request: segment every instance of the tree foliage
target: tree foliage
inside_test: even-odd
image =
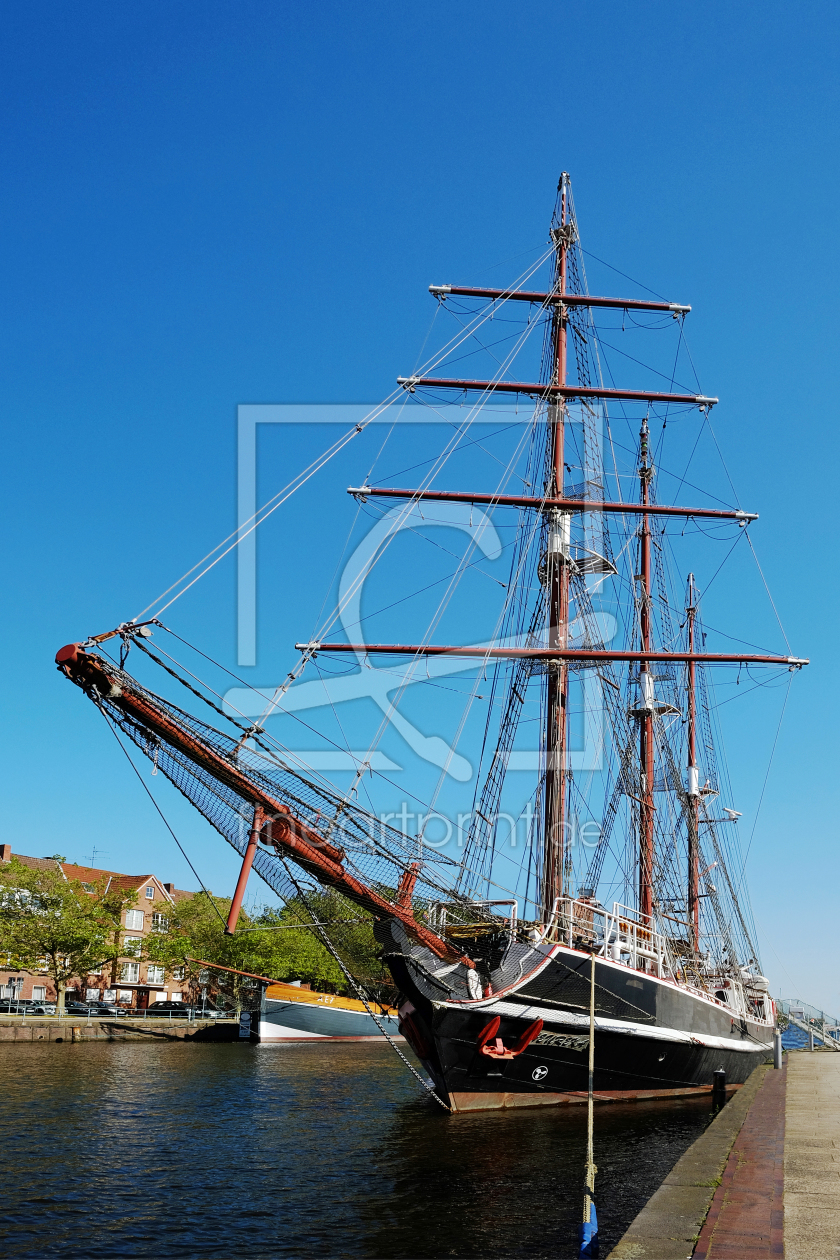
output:
[[[202,893],[177,904],[164,931],[150,935],[144,942],[144,954],[148,960],[166,965],[168,969],[183,965],[185,980],[194,988],[201,987],[204,964],[217,964],[280,981],[300,980],[322,991],[356,994],[314,926],[314,921],[328,924],[326,930],[349,971],[379,1000],[392,987],[378,955],[378,947],[373,936],[371,917],[333,891],[308,896],[306,905],[294,899],[281,909],[267,908],[250,917],[242,913],[234,936],[226,935],[224,926],[231,902]],[[220,970],[213,973],[213,986],[239,1010],[243,1004],[248,1005],[256,993],[251,980]]]
[[[68,980],[100,972],[121,954],[120,929],[122,912],[135,901],[135,893],[107,885],[104,879],[86,887],[78,880],[68,880],[59,867],[32,869],[14,858],[2,868],[0,898],[0,951],[7,956],[10,966],[31,970],[47,970],[56,986],[58,1014],[62,1013]]]

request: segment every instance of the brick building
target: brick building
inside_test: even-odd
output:
[[[93,892],[94,886],[101,881],[108,887],[118,887],[136,894],[134,903],[122,913],[122,953],[116,963],[106,963],[100,973],[79,977],[74,988],[73,981],[68,987],[67,996],[89,1001],[98,1000],[113,1001],[135,1009],[143,1009],[154,1001],[181,1000],[183,992],[183,967],[166,972],[163,966],[138,960],[142,940],[150,934],[165,927],[172,907],[179,901],[194,896],[192,892],[176,889],[172,883],[163,883],[153,874],[135,876],[64,862],[55,857],[37,858],[14,853],[16,860],[33,869],[59,869],[69,881],[79,880],[83,889]],[[13,970],[3,964],[6,960],[0,958],[0,997],[46,1000],[56,1000],[55,987],[46,971],[36,972]],[[2,882],[2,863],[11,861],[11,844],[0,844],[0,882]]]

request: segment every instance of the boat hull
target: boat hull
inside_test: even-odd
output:
[[[291,985],[272,985],[266,989],[255,1034],[258,1042],[353,1041],[382,1041],[382,1032],[361,1002],[329,994],[323,994],[297,988]],[[396,1012],[392,1010],[377,1011],[377,1017],[392,1037],[400,1037]]]
[[[485,996],[466,1000],[446,993],[422,965],[416,950],[390,954],[389,963],[402,995],[399,1006],[402,1032],[454,1111],[569,1105],[587,1100],[589,1034],[588,995],[590,954],[557,945],[548,951],[518,957],[515,983],[484,986]],[[594,1091],[597,1102],[683,1097],[712,1091],[714,1072],[723,1068],[728,1088],[739,1087],[772,1051],[772,1025],[765,1021],[743,1019],[720,1002],[684,986],[599,957],[596,961],[596,1002]],[[542,1020],[540,1031],[522,1051],[502,1059],[482,1051],[482,1035],[496,1018],[500,1021],[490,1044],[509,1052],[526,1032]],[[505,980],[503,968],[495,978]]]

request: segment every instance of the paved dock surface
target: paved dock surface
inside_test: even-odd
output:
[[[787,1072],[786,1068],[781,1071],[768,1070],[754,1098],[727,1160],[720,1184],[716,1190],[693,1254],[697,1260],[761,1260],[783,1256],[785,1121],[785,1087]]]
[[[779,1256],[791,1260],[840,1260],[840,1053],[829,1051],[798,1051],[786,1055],[783,1071],[759,1067],[693,1146],[689,1148],[610,1255],[610,1260],[764,1260]]]
[[[835,1260],[840,1259],[840,1053],[798,1051],[788,1055],[785,1150],[784,1155],[784,1254],[788,1260]]]

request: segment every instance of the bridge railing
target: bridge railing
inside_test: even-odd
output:
[[[840,1018],[799,999],[789,999],[779,998],[777,1002],[777,1010],[796,1026],[807,1032],[813,1031],[818,1038],[827,1044],[831,1042],[840,1046]]]

